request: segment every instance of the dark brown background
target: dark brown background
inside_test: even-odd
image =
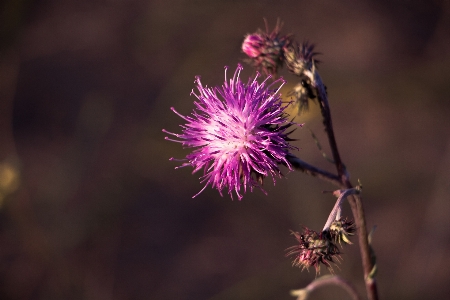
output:
[[[206,85],[222,84],[225,64],[233,68],[244,57],[239,48],[245,34],[264,27],[263,17],[267,18],[272,29],[278,16],[286,23],[282,31],[294,33],[298,41],[312,40],[321,54],[320,72],[328,88],[340,152],[354,180],[361,179],[369,229],[377,225],[373,242],[378,260],[378,276],[381,299],[446,299],[450,291],[449,279],[450,209],[450,102],[450,6],[448,1],[254,1],[28,0],[8,0],[1,3],[0,98],[0,299],[293,299],[288,291],[306,286],[316,274],[292,268],[283,251],[295,243],[288,230],[300,230],[303,224],[320,231],[334,202],[332,195],[320,193],[334,188],[298,172],[286,172],[287,179],[278,180],[275,187],[266,179],[267,197],[259,191],[245,195],[243,201],[232,201],[209,188],[195,199],[190,198],[203,187],[189,169],[173,170],[177,163],[167,161],[172,156],[180,158],[189,153],[178,144],[165,141],[161,128],[177,132],[182,120],[168,109],[172,106],[185,115],[192,111],[194,98],[189,96],[195,75],[201,75]],[[346,246],[338,274],[354,282],[364,296],[358,246]],[[307,128],[296,130],[298,157],[327,169],[334,170],[319,154]],[[299,118],[326,144],[316,105],[309,114]],[[316,298],[348,299],[339,288],[332,287],[316,293]],[[283,70],[291,88],[296,81]],[[244,79],[253,72],[245,65]]]

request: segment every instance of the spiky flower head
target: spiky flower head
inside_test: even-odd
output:
[[[311,70],[313,63],[319,63],[313,57],[320,53],[314,51],[314,44],[310,44],[307,42],[297,45],[293,45],[285,49],[285,61],[289,71],[293,73],[298,76],[302,77],[304,70]]]
[[[349,237],[354,235],[356,231],[356,227],[354,221],[350,219],[345,218],[341,218],[337,220],[336,220],[330,225],[329,232],[331,236],[335,243],[339,242],[340,245],[342,241],[343,242],[348,244],[352,244]]]
[[[291,169],[291,165],[285,157],[293,147],[288,143],[290,140],[286,131],[292,124],[287,119],[288,115],[283,112],[287,105],[282,103],[279,92],[284,82],[282,78],[268,84],[269,77],[260,83],[257,81],[259,74],[254,78],[250,78],[247,84],[243,83],[240,78],[242,67],[239,64],[233,76],[227,83],[226,68],[225,66],[225,83],[220,87],[209,88],[201,84],[200,77],[196,77],[197,91],[191,93],[199,100],[194,102],[196,108],[189,117],[179,114],[173,107],[172,110],[186,121],[186,125],[181,125],[184,131],[180,134],[163,131],[180,139],[171,141],[181,142],[184,147],[196,148],[192,153],[188,154],[182,166],[193,166],[193,173],[203,169],[203,174],[200,178],[205,185],[198,195],[209,185],[218,190],[222,196],[222,189],[227,189],[233,199],[233,191],[240,200],[242,191],[251,190],[256,186],[261,187],[263,179],[268,175],[272,176],[274,183],[276,177],[281,177],[280,163]]]
[[[340,259],[340,252],[338,248],[334,243],[327,232],[318,233],[305,227],[303,233],[296,232],[292,232],[298,243],[299,244],[286,249],[289,251],[285,256],[295,256],[293,262],[293,266],[297,266],[303,270],[312,266],[316,269],[316,274],[320,274],[320,263],[326,266],[330,272],[334,272],[331,264]]]
[[[286,48],[289,48],[292,43],[292,35],[280,35],[282,25],[278,19],[278,21],[273,31],[269,33],[267,21],[265,19],[266,26],[266,30],[265,32],[259,29],[254,33],[246,35],[246,36],[242,45],[242,51],[250,57],[246,61],[248,62],[253,66],[259,69],[267,75],[276,75],[278,68],[282,66],[284,59],[284,52]]]

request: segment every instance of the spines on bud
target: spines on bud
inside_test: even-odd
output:
[[[249,58],[245,60],[261,71],[266,75],[276,75],[278,68],[282,66],[284,59],[284,51],[292,46],[292,35],[280,35],[282,24],[279,19],[273,31],[269,33],[267,21],[265,19],[266,26],[266,30],[265,32],[259,29],[254,33],[246,35],[242,45],[242,50]]]

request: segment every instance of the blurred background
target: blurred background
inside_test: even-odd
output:
[[[266,179],[267,196],[258,190],[246,194],[242,201],[233,200],[209,188],[192,200],[203,186],[189,168],[174,170],[178,163],[169,161],[170,157],[182,158],[190,151],[165,140],[162,128],[179,133],[183,120],[169,110],[172,105],[183,115],[193,110],[194,75],[202,75],[202,82],[210,86],[223,84],[225,64],[233,69],[244,57],[239,48],[245,34],[265,27],[263,18],[267,18],[271,31],[279,18],[284,22],[283,33],[293,33],[297,41],[312,41],[320,54],[320,72],[328,90],[338,144],[354,183],[361,179],[368,228],[377,227],[372,240],[377,256],[380,299],[445,299],[449,296],[450,257],[445,256],[450,246],[450,84],[450,5],[448,1],[321,1],[77,0],[4,0],[0,10],[0,299],[294,299],[288,291],[301,288],[313,280],[316,274],[291,267],[291,259],[284,257],[286,249],[296,243],[289,230],[301,231],[303,225],[320,231],[336,199],[330,194],[321,194],[335,187],[303,174],[284,170],[286,177],[275,184]],[[310,112],[295,119],[307,125],[294,133],[299,158],[333,172],[335,168],[321,157],[308,128],[314,131],[325,150],[329,153],[317,106],[313,104]],[[361,295],[365,296],[359,252],[356,237],[355,244],[344,248],[343,261],[335,272],[354,283]],[[328,287],[315,293],[313,299],[350,299],[339,287]],[[288,82],[284,94],[298,82],[283,69],[281,73]],[[244,63],[243,80],[254,72]]]

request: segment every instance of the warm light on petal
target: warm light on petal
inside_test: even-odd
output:
[[[238,198],[242,199],[242,190],[252,189],[256,186],[261,187],[262,179],[269,175],[273,177],[281,177],[280,164],[286,165],[291,170],[290,163],[284,158],[290,149],[295,149],[288,144],[287,132],[290,124],[285,113],[286,104],[281,102],[279,91],[284,82],[281,78],[269,84],[267,79],[259,84],[257,74],[255,78],[250,78],[247,84],[243,83],[240,78],[242,68],[239,64],[231,79],[227,80],[226,71],[224,84],[220,87],[208,88],[201,84],[200,77],[196,77],[197,90],[191,93],[198,99],[194,103],[196,107],[189,116],[184,116],[171,109],[188,123],[184,124],[182,134],[162,130],[166,133],[176,137],[176,142],[181,142],[184,147],[195,148],[186,158],[189,164],[194,168],[194,172],[204,169],[204,174],[200,179],[206,186],[210,185],[221,193],[226,188],[232,198],[235,193]]]

